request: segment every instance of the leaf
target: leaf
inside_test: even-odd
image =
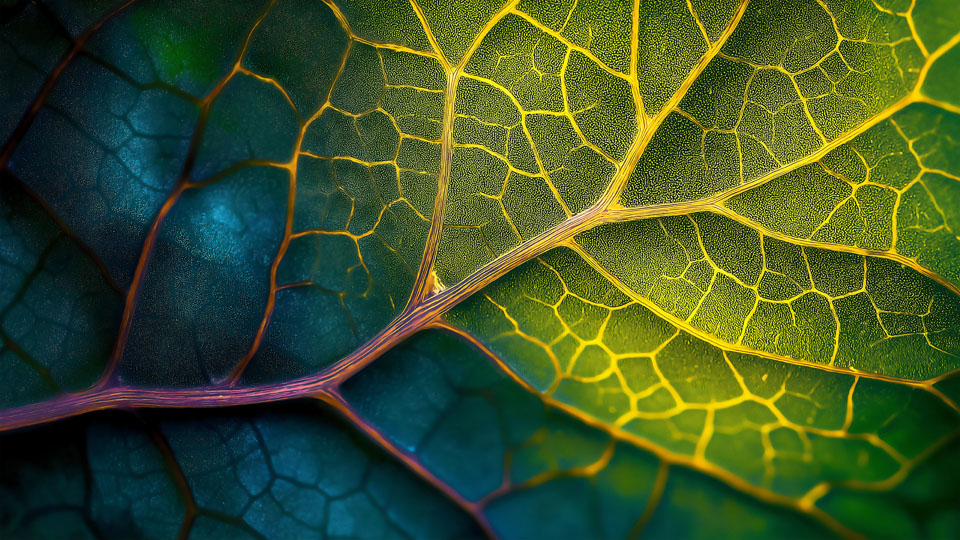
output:
[[[769,238],[717,215],[699,214],[602,226],[575,237],[586,256],[627,294],[644,299],[673,319],[683,321],[691,330],[740,348],[865,372],[911,379],[929,379],[960,368],[960,330],[951,322],[960,319],[960,297],[940,284],[887,259],[793,245]]]
[[[94,383],[104,367],[111,345],[121,306],[121,297],[88,254],[75,240],[70,231],[61,227],[23,186],[8,178],[0,184],[0,235],[3,245],[0,255],[0,372],[6,383],[0,396],[0,406],[7,408],[52,398],[58,393],[82,390]]]
[[[821,533],[814,523],[775,510],[737,494],[715,482],[678,473],[654,455],[614,437],[607,430],[587,426],[554,407],[546,405],[493,367],[482,354],[456,338],[430,331],[395,350],[346,384],[343,395],[353,408],[387,436],[394,445],[474,504],[501,538],[527,538],[539,535],[562,537],[626,537],[644,525],[658,528],[659,514],[654,512],[663,497],[683,499],[671,511],[695,513],[705,528],[712,517],[737,526],[732,514],[752,515],[754,520],[770,519],[768,532],[796,527],[810,534]],[[716,507],[699,507],[701,501],[723,496],[729,503],[727,516],[714,514]],[[708,530],[694,526],[687,536],[708,535]],[[674,520],[666,517],[669,528],[675,526]]]
[[[157,538],[184,537],[217,538],[316,537],[385,538],[389,537],[466,538],[480,535],[469,517],[369,443],[345,432],[343,425],[307,402],[265,410],[191,415],[169,412],[135,418],[128,414],[103,415],[6,437],[2,449],[2,478],[0,527],[4,537],[115,537]]]
[[[534,536],[617,538],[641,529],[652,536],[715,537],[718,529],[734,537],[783,535],[812,538],[830,533],[813,519],[742,494],[738,490],[781,504],[823,481],[844,485],[826,495],[810,513],[821,519],[827,516],[877,535],[945,536],[956,488],[929,475],[938,469],[955,475],[955,442],[939,447],[930,462],[912,461],[957,424],[957,416],[926,393],[891,384],[836,375],[825,378],[815,370],[774,365],[766,378],[748,376],[729,402],[674,402],[674,410],[653,420],[657,390],[689,397],[709,386],[724,388],[724,381],[761,364],[756,358],[730,354],[722,367],[707,362],[690,370],[695,375],[674,390],[668,379],[646,389],[623,389],[620,395],[648,394],[635,399],[641,408],[630,423],[581,421],[575,394],[589,386],[567,378],[552,395],[538,399],[497,369],[484,355],[456,337],[430,331],[405,343],[346,383],[342,393],[349,407],[387,437],[398,453],[431,473],[473,505],[501,538],[528,538]],[[735,483],[736,489],[690,471],[678,455],[695,448],[696,438],[684,435],[683,428],[697,425],[697,415],[712,418],[714,435],[704,441],[705,457],[696,458],[716,476],[730,478],[707,461],[768,487],[762,492]],[[644,368],[653,380],[658,357],[625,356],[618,377],[640,385]],[[910,480],[888,496],[876,493],[896,465],[885,451],[905,459],[902,473],[911,472]],[[883,504],[885,517],[872,514],[867,524],[856,505]],[[946,491],[931,489],[929,482],[938,482]],[[616,393],[612,385],[603,385],[607,395]],[[844,418],[848,398],[852,417]]]
[[[958,249],[956,217],[958,192],[955,140],[959,137],[956,116],[926,104],[916,104],[909,107],[827,154],[815,163],[803,166],[758,188],[730,198],[723,204],[756,227],[767,229],[768,234],[782,233],[795,242],[806,240],[837,245],[837,250],[849,246],[849,251],[882,255],[929,274],[942,277],[955,288],[960,284],[960,272],[956,264]],[[796,200],[796,205],[789,209],[775,204],[776,200]]]
[[[106,408],[135,409],[134,419],[76,421],[5,436],[4,529],[11,535],[175,536],[492,535],[507,537],[733,536],[954,537],[960,389],[960,166],[957,162],[960,7],[946,0],[658,1],[267,0],[249,3],[119,1],[105,2],[5,2],[0,11],[0,117],[0,374],[0,430],[18,428]],[[217,413],[141,411],[247,405],[309,397],[317,403]],[[339,499],[322,483],[350,476],[354,495]],[[352,429],[377,443],[385,454],[355,439]],[[69,445],[45,449],[61,430]],[[445,517],[424,522],[423,504]],[[364,506],[335,509],[330,497]]]
[[[616,435],[654,452],[670,462],[679,462],[720,477],[758,496],[807,511],[835,485],[877,490],[894,485],[928,455],[954,437],[960,417],[923,383],[903,384],[842,371],[826,371],[805,365],[794,365],[716,345],[701,333],[664,320],[640,300],[626,295],[569,249],[560,249],[526,265],[447,315],[451,322],[463,326],[533,390],[563,409],[611,427]],[[845,516],[832,516],[841,523]]]

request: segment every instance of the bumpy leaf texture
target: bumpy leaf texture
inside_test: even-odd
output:
[[[0,538],[545,538],[960,537],[960,70],[960,3],[950,0],[202,0],[2,0],[0,21],[0,430]]]

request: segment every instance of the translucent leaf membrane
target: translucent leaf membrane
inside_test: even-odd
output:
[[[435,269],[441,284],[453,285],[504,253],[595,204],[613,182],[648,115],[658,112],[734,17],[737,4],[725,1],[701,10],[688,3],[566,2],[543,5],[522,1],[493,25],[464,65],[455,92],[451,170]],[[662,55],[663,49],[679,49],[682,54]]]
[[[802,464],[816,454],[815,440],[833,449],[827,453],[836,458],[837,446],[876,447],[877,470],[850,462],[844,474],[877,474],[876,481],[893,475],[909,462],[908,456],[917,456],[956,428],[956,405],[931,391],[932,384],[822,367],[720,342],[696,327],[658,317],[658,308],[642,297],[628,295],[568,249],[560,249],[530,263],[447,315],[447,319],[470,332],[531,387],[594,417],[695,459],[708,458],[714,445],[718,460],[729,460],[729,466],[751,468],[757,485],[776,485],[776,445],[772,445],[771,432],[786,426],[784,445],[797,444]],[[742,460],[736,451],[722,458],[724,442],[718,422],[723,419],[734,433],[751,424],[757,460]],[[915,416],[924,422],[892,422],[892,416],[908,401],[916,404]],[[912,432],[893,438],[909,443],[910,449],[874,432],[897,424]],[[802,495],[819,483],[815,476],[788,488],[792,495]],[[857,410],[877,419],[858,422]],[[812,474],[817,467],[802,465],[800,469]]]
[[[624,205],[635,206],[697,199],[754,181],[786,164],[802,160],[895,105],[913,90],[926,60],[911,26],[910,12],[896,14],[876,4],[808,1],[776,4],[757,2],[749,6],[733,35],[654,136],[627,183],[622,199]]]
[[[772,238],[719,215],[698,214],[606,225],[580,235],[575,240],[590,260],[628,295],[652,307],[663,316],[715,342],[789,358],[882,375],[922,380],[936,377],[960,368],[960,327],[960,296],[937,282],[890,259],[795,245]]]
[[[103,414],[27,432],[4,435],[0,449],[0,504],[0,532],[6,538],[281,538],[482,538],[473,520],[371,444],[345,432],[344,425],[308,402],[256,411],[208,412],[200,415],[179,413]]]
[[[960,238],[957,234],[960,203],[960,166],[957,162],[956,142],[960,136],[960,116],[926,104],[916,104],[909,107],[812,163],[756,188],[728,199],[724,205],[753,226],[788,236],[790,240],[849,247],[851,251],[867,251],[890,256],[905,264],[934,273],[956,289],[960,286]]]

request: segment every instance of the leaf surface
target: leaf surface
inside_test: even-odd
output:
[[[954,91],[960,76],[960,7],[947,0],[660,1],[265,0],[243,3],[126,1],[6,2],[0,11],[0,134],[0,429],[17,428],[105,408],[195,408],[314,398],[346,419],[334,422],[311,404],[218,413],[137,413],[140,420],[64,424],[8,436],[3,529],[20,536],[60,531],[109,536],[452,536],[490,533],[505,537],[711,536],[718,522],[727,536],[957,536],[956,490],[936,482],[954,476],[960,393],[960,107]],[[63,470],[61,496],[44,488],[45,469]],[[61,426],[67,446],[32,455]],[[445,517],[429,527],[414,502],[429,505]],[[384,450],[359,442],[350,430],[364,434]]]
[[[366,441],[344,430],[345,426],[310,403],[301,402],[260,411],[209,412],[200,416],[169,412],[134,417],[128,414],[106,414],[15,435],[4,435],[3,445],[0,531],[8,538],[117,538],[256,538],[294,537],[405,538],[477,538],[480,533],[467,515]]]

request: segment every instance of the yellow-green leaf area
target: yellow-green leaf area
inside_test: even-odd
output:
[[[960,238],[957,233],[960,222],[960,165],[957,142],[960,137],[960,116],[931,105],[920,103],[910,106],[812,164],[803,166],[759,187],[728,199],[725,206],[747,221],[770,231],[813,244],[837,245],[889,256],[929,274],[955,290],[960,286]]]
[[[611,427],[616,433],[657,454],[706,472],[764,499],[807,509],[836,486],[863,494],[898,486],[924,458],[950,438],[960,424],[957,411],[927,385],[809,364],[792,363],[720,343],[680,322],[672,321],[633,292],[595,268],[581,251],[561,248],[528,263],[448,314],[446,320],[464,329],[548,402]],[[843,516],[843,508],[826,508],[828,513]]]
[[[946,0],[322,0],[271,0],[250,8],[129,2],[84,31],[98,7],[15,2],[0,7],[0,61],[22,89],[2,88],[0,168],[10,248],[0,274],[12,276],[0,312],[0,361],[12,387],[0,429],[14,429],[103,408],[222,407],[302,398],[332,409],[469,515],[485,533],[500,537],[729,537],[957,537],[956,451],[960,425],[960,82],[960,5]],[[247,501],[232,523],[261,534],[252,512],[267,503],[286,524],[304,516],[342,536],[390,512],[399,523],[417,500],[391,505],[374,486],[356,491],[384,512],[344,512],[275,490],[274,474],[250,473],[251,453],[230,457],[240,476],[199,474],[213,454],[171,441],[162,428],[153,439],[182,507],[181,536],[204,533],[228,483]],[[271,422],[253,421],[263,432],[241,437],[259,455],[310,471],[315,460],[263,443]],[[87,498],[70,512],[96,526],[98,514]],[[364,467],[336,467],[330,473],[366,476]],[[56,285],[77,297],[59,307]],[[90,468],[91,483],[111,471]],[[180,523],[160,516],[164,532]]]
[[[695,83],[652,138],[625,187],[620,203],[629,207],[700,199],[735,187],[763,181],[765,175],[827,149],[858,128],[905,106],[909,101],[922,73],[936,58],[924,53],[911,29],[910,12],[894,13],[875,4],[834,5],[829,2],[806,1],[779,3],[756,2],[748,5],[739,25],[702,75],[703,83]]]
[[[408,0],[338,0],[335,4],[338,8],[341,16],[345,19],[359,38],[385,45],[406,47],[423,52],[431,52],[431,46],[425,30],[412,3]]]
[[[278,257],[275,280],[276,296],[268,327],[244,377],[251,381],[276,380],[295,374],[308,374],[347,353],[380,330],[403,309],[411,293],[427,240],[439,181],[446,79],[440,60],[417,50],[423,44],[396,34],[372,32],[369,11],[349,3],[340,10],[323,5],[316,9],[330,11],[337,25],[326,38],[340,49],[330,54],[326,84],[317,89],[321,100],[319,108],[300,108],[301,136],[297,153],[290,166],[294,174],[289,239]],[[417,22],[405,36],[416,36]],[[382,21],[376,21],[376,28],[389,29]],[[404,16],[401,9],[393,17]]]
[[[605,225],[577,236],[577,242],[596,266],[638,298],[671,319],[712,341],[780,357],[916,380],[930,379],[960,367],[960,330],[954,322],[960,317],[960,297],[942,284],[887,258],[802,246],[775,239],[725,217],[708,213]]]

